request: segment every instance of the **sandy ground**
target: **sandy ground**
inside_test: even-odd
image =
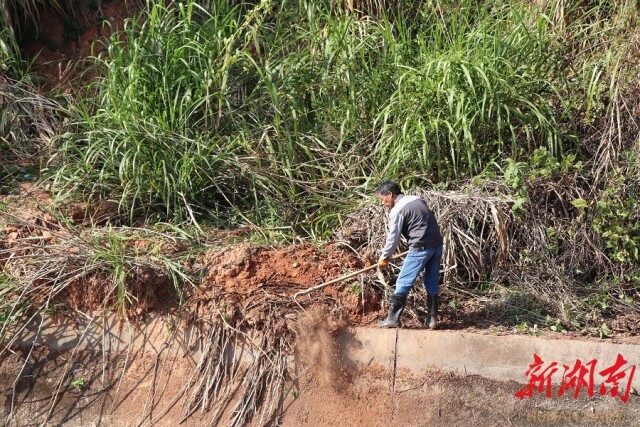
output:
[[[523,386],[514,382],[507,383],[488,380],[477,376],[458,376],[436,371],[427,371],[418,376],[403,372],[397,373],[394,388],[388,371],[372,368],[361,368],[354,371],[349,383],[341,388],[319,384],[313,376],[303,383],[301,396],[289,406],[282,425],[337,426],[347,425],[378,426],[489,426],[576,425],[612,426],[637,425],[640,420],[637,399],[627,404],[611,399],[549,399],[537,397],[533,399],[521,401],[513,395]]]

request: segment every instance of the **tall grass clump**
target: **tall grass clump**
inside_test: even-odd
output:
[[[545,147],[554,154],[561,154],[563,146],[575,140],[571,130],[564,126],[568,119],[564,114],[564,99],[557,87],[561,70],[549,36],[550,22],[544,13],[532,19],[532,13],[513,3],[499,4],[491,1],[479,7],[473,2],[462,2],[450,10],[446,17],[434,9],[425,11],[423,23],[429,30],[416,33],[413,45],[413,59],[399,65],[399,74],[393,93],[378,115],[379,137],[377,144],[377,163],[393,175],[401,174],[404,168],[442,178],[479,173],[500,152],[516,157],[529,155],[537,147]]]
[[[638,105],[637,89],[640,78],[638,41],[640,37],[638,7],[635,1],[598,1],[585,5],[575,4],[565,5],[560,2],[554,5],[554,15],[562,17],[562,25],[558,25],[559,37],[565,42],[562,51],[562,56],[567,66],[563,75],[572,94],[571,108],[578,117],[582,140],[581,147],[595,167],[594,180],[601,185],[620,161],[622,153],[630,148],[636,138],[639,127],[635,110]]]
[[[321,220],[328,227],[345,200],[357,200],[360,188],[379,175],[395,176],[408,184],[421,184],[425,177],[447,180],[476,174],[497,159],[509,157],[525,160],[542,146],[555,157],[576,150],[575,101],[563,73],[566,32],[558,30],[553,7],[524,5],[514,2],[413,2],[372,5],[360,11],[329,2],[263,1],[254,4],[217,1],[165,4],[150,0],[141,16],[128,21],[123,33],[111,36],[106,53],[94,60],[98,76],[90,97],[76,103],[75,132],[67,134],[55,163],[54,186],[59,195],[81,193],[87,198],[98,197],[119,200],[121,208],[131,213],[154,211],[169,219],[198,221],[202,216],[228,222],[235,218],[262,224],[311,224]]]
[[[226,188],[225,172],[236,169],[242,135],[225,137],[223,130],[232,127],[229,116],[220,109],[221,87],[228,76],[222,69],[228,49],[234,49],[232,39],[241,18],[238,8],[229,7],[213,8],[211,14],[193,2],[182,3],[174,7],[166,7],[159,3],[150,2],[143,16],[127,21],[123,34],[115,34],[109,39],[107,56],[96,58],[96,66],[104,76],[97,83],[95,103],[90,99],[78,105],[78,132],[63,145],[64,160],[55,181],[80,187],[92,196],[118,198],[125,208],[162,208],[168,216],[186,218],[191,204],[207,206],[208,190],[215,187]]]
[[[332,186],[324,179],[336,174],[330,167],[348,153],[330,146],[310,128],[308,104],[296,89],[305,83],[306,75],[295,75],[295,64],[286,54],[289,34],[283,21],[264,22],[265,16],[276,13],[272,2],[262,2],[253,8],[214,1],[205,8],[191,1],[167,7],[160,2],[150,2],[143,16],[128,21],[123,34],[115,34],[109,41],[107,55],[95,59],[102,77],[97,83],[94,97],[77,105],[77,129],[62,145],[60,168],[55,172],[54,183],[62,194],[75,189],[91,197],[115,198],[133,214],[140,209],[160,211],[169,218],[192,219],[204,212],[220,219],[232,206],[250,210],[260,219],[289,215],[288,207],[295,206],[294,197],[318,189],[313,198],[322,202],[322,188]],[[264,48],[262,38],[270,42]]]
[[[9,25],[8,18],[3,12],[0,15],[0,73],[5,74],[16,75],[20,65],[20,60],[19,53],[12,27]]]

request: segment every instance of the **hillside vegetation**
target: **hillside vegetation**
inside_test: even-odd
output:
[[[5,193],[23,176],[26,157],[61,207],[72,201],[113,201],[118,207],[117,225],[164,223],[178,227],[180,235],[201,236],[206,227],[235,228],[247,225],[266,238],[271,229],[286,230],[286,237],[330,238],[345,225],[363,230],[372,224],[352,219],[383,221],[381,214],[366,216],[373,184],[386,177],[398,180],[409,191],[423,190],[433,205],[453,210],[437,212],[452,244],[448,264],[452,307],[470,295],[504,302],[512,322],[526,330],[534,324],[610,335],[612,317],[633,316],[624,328],[636,332],[640,286],[640,141],[638,137],[640,35],[637,3],[632,1],[368,1],[148,1],[125,23],[124,30],[96,43],[95,56],[88,58],[71,91],[53,90],[42,96],[19,48],[21,22],[38,19],[36,0],[4,0],[0,23],[0,146],[4,160],[0,174]],[[75,9],[99,7],[99,1],[61,3],[47,2],[73,22]],[[346,232],[339,234],[359,251],[373,246],[379,235],[362,240]],[[16,293],[5,285],[5,312],[16,314]],[[464,204],[438,205],[453,195]]]

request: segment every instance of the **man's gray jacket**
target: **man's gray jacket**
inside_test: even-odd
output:
[[[391,210],[389,216],[389,229],[385,245],[382,251],[381,258],[390,258],[392,254],[396,251],[401,236],[405,237],[410,247],[418,247],[428,249],[436,248],[443,245],[442,238],[438,224],[434,215],[425,202],[417,196],[405,195],[400,194],[396,198],[394,207]]]

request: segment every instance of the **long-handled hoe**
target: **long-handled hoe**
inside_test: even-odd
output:
[[[307,294],[313,291],[321,289],[329,285],[337,283],[357,276],[360,274],[370,271],[377,268],[377,264],[375,264],[362,269],[342,276],[323,283],[295,293],[293,297],[295,301],[299,295]],[[391,257],[391,260],[395,260],[404,256],[409,252],[406,251]]]

